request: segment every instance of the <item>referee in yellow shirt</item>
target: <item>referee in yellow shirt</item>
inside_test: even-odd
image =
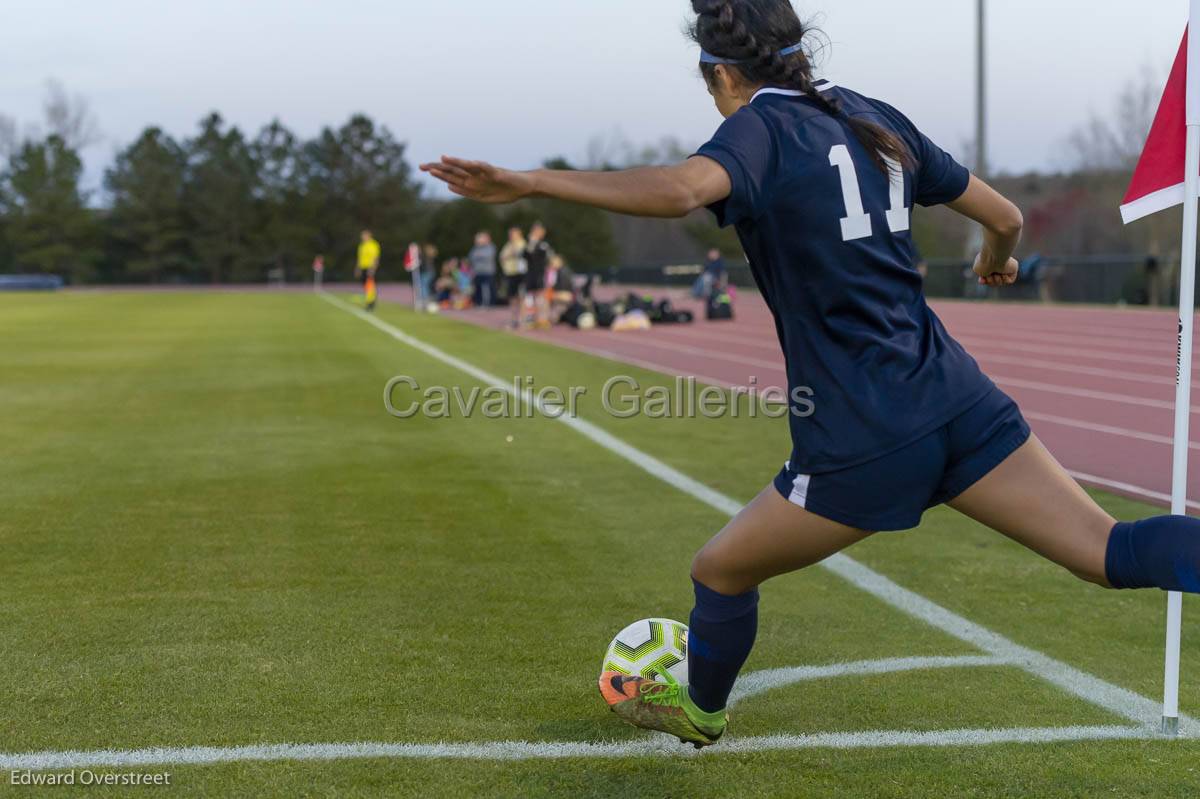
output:
[[[364,284],[365,306],[368,311],[373,311],[377,300],[376,274],[378,269],[381,255],[381,248],[378,242],[374,239],[370,230],[363,230],[361,234],[361,241],[358,248],[357,257],[356,277],[362,276]]]

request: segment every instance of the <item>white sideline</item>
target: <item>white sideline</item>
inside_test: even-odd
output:
[[[847,556],[841,553],[823,562],[822,566],[884,602],[992,656],[1013,664],[1081,698],[1129,720],[1152,727],[1161,722],[1161,708],[1157,702],[1115,685],[1023,646],[968,620],[905,588]],[[592,423],[563,415],[557,420],[653,476],[729,516],[737,515],[743,505],[620,440]],[[514,387],[498,377],[405,333],[396,327],[330,295],[322,293],[323,299],[367,322],[397,340],[488,385],[516,395]],[[523,391],[519,399],[531,405],[540,406],[533,391]],[[1181,727],[1191,735],[1193,719],[1181,719]]]
[[[667,739],[651,738],[632,742],[591,744],[575,742],[507,742],[444,744],[350,743],[318,744],[267,744],[221,747],[172,747],[131,750],[49,751],[30,753],[0,753],[0,770],[36,770],[163,765],[198,765],[248,761],[325,760],[364,758],[449,758],[499,760],[690,754]],[[1118,739],[1152,737],[1145,727],[1115,725],[1094,727],[1035,728],[989,730],[903,731],[877,731],[740,738],[722,745],[721,751],[758,751],[809,748],[858,748],[896,746],[935,746],[978,745],[1001,742],[1032,742]],[[920,670],[1013,665],[991,656],[897,658],[850,662],[830,665],[772,669],[743,675],[730,701],[730,706],[765,692],[799,682],[869,674],[881,674]]]
[[[971,729],[931,731],[881,731],[740,737],[724,742],[717,748],[696,752],[664,737],[625,742],[590,743],[502,741],[487,743],[404,744],[400,743],[275,744],[222,747],[151,748],[135,750],[53,751],[14,755],[0,754],[0,769],[6,772],[98,768],[130,768],[154,766],[210,765],[239,762],[316,761],[363,759],[458,759],[501,761],[582,758],[617,758],[647,756],[705,757],[731,753],[816,749],[857,749],[861,748],[979,746],[1006,743],[1036,743],[1144,739],[1154,737],[1152,732],[1143,727],[1114,725],[1043,728]]]
[[[940,630],[989,654],[1053,684],[1065,691],[1111,712],[1148,727],[1154,727],[1162,720],[1160,703],[1086,673],[1034,650],[1023,646],[962,617],[903,587],[845,555],[837,555],[821,564],[851,583],[888,604]],[[1194,734],[1193,719],[1181,720],[1181,729],[1186,728],[1186,735]]]

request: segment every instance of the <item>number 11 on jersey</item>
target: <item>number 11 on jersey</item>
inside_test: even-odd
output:
[[[847,216],[841,219],[842,240],[849,241],[872,237],[873,225],[870,214],[865,210],[856,167],[847,145],[838,144],[832,148],[829,155],[830,164],[839,171]],[[905,206],[905,178],[901,165],[886,157],[890,178],[890,208],[885,212],[890,231],[895,234],[909,230],[911,209]]]

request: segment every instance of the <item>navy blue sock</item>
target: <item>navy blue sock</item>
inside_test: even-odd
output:
[[[689,694],[693,702],[704,712],[716,712],[724,709],[739,672],[750,654],[757,632],[757,609],[759,596],[757,589],[738,596],[721,595],[694,580],[696,604],[690,618],[688,644]]]
[[[1106,554],[1106,571],[1108,582],[1116,589],[1153,588],[1190,593],[1200,593],[1200,520],[1184,516],[1164,516],[1131,523],[1118,523],[1111,532]]]

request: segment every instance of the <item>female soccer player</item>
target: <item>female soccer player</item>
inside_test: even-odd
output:
[[[499,204],[531,196],[552,197],[635,215],[675,218],[708,205],[722,225],[735,225],[764,298],[774,315],[793,397],[810,398],[816,412],[792,412],[792,457],[774,481],[697,554],[692,565],[696,602],[690,620],[688,688],[606,673],[600,690],[618,715],[637,726],[668,732],[699,747],[716,742],[726,728],[725,702],[757,635],[758,586],[767,579],[815,564],[874,533],[915,527],[926,509],[942,502],[1032,549],[1089,582],[1112,588],[1157,588],[1200,593],[1200,521],[1172,516],[1119,524],[1088,497],[1033,435],[1014,402],[992,384],[925,303],[910,228],[911,206],[945,204],[984,227],[984,245],[973,267],[983,285],[999,287],[1015,282],[1022,216],[1016,207],[938,148],[893,107],[814,78],[803,44],[807,33],[788,0],[695,0],[693,36],[702,48],[701,70],[725,124],[686,164],[606,173],[538,171],[518,173],[452,157],[423,167],[462,196]]]

